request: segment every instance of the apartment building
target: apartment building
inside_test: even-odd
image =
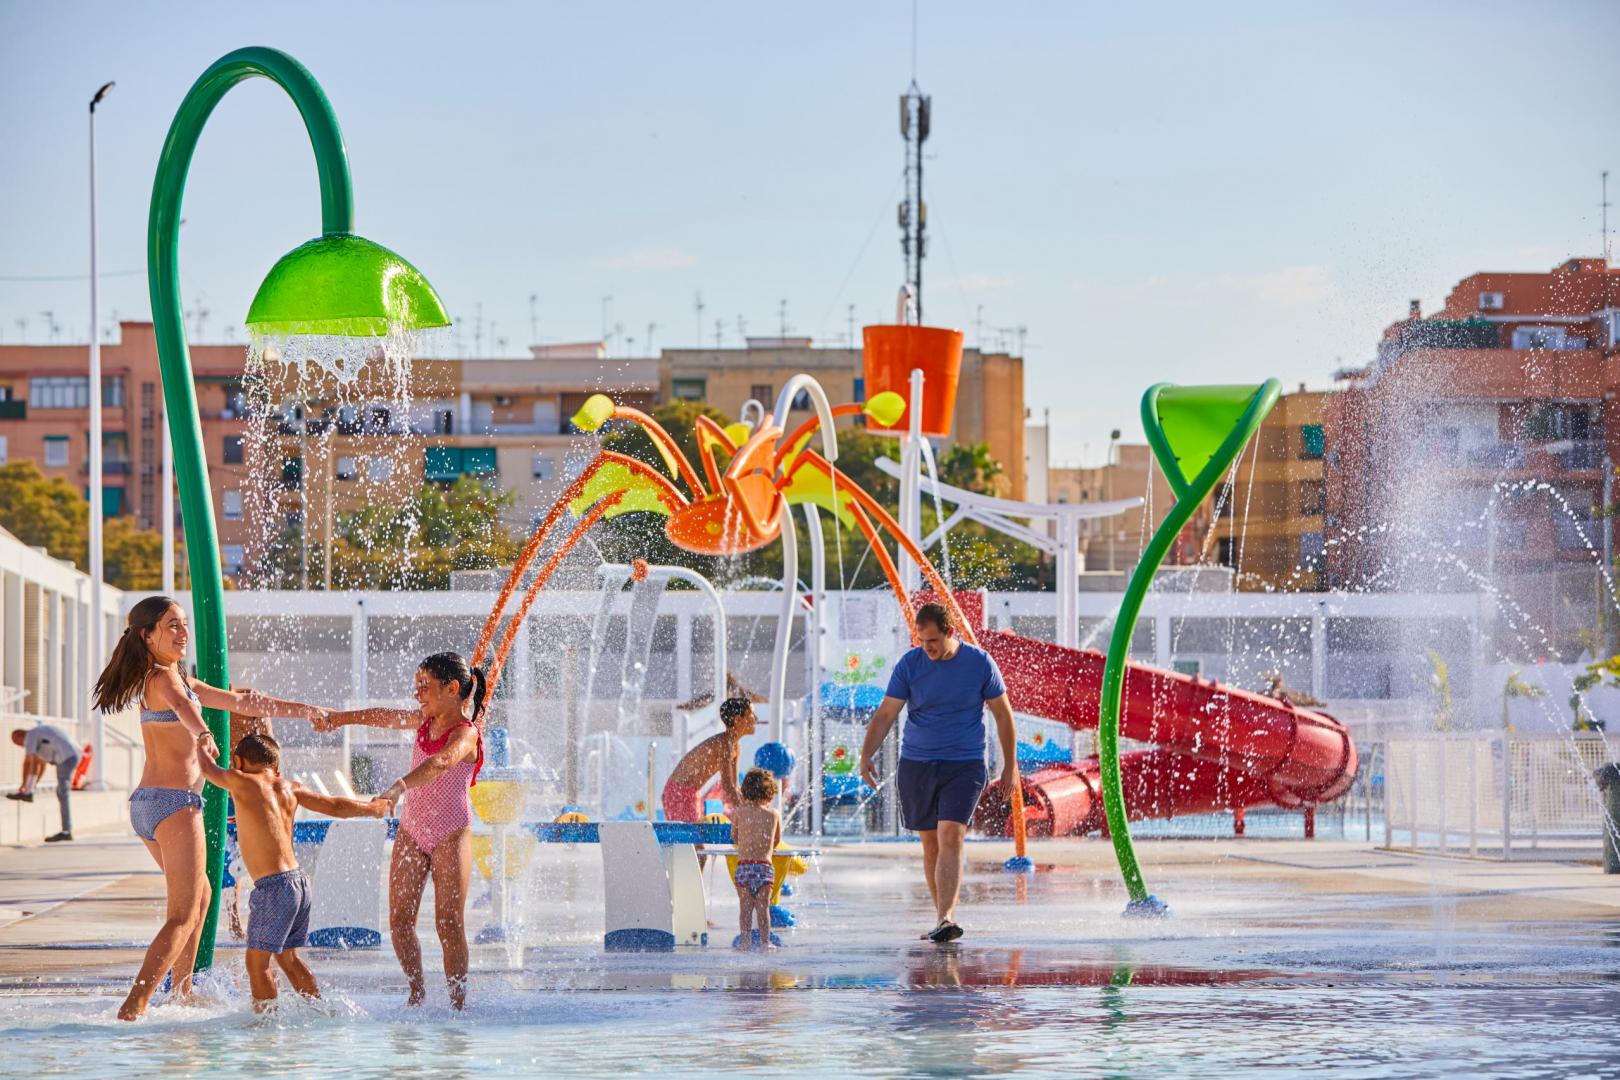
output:
[[[1236,465],[1231,494],[1220,501],[1220,514],[1216,529],[1215,561],[1236,570],[1236,587],[1241,591],[1318,591],[1326,587],[1325,540],[1326,498],[1324,472],[1325,442],[1323,417],[1332,393],[1307,390],[1303,383],[1296,392],[1283,394]]]
[[[1134,568],[1154,530],[1163,522],[1174,502],[1174,495],[1146,444],[1115,444],[1110,451],[1111,461],[1100,466],[1056,465],[1047,469],[1047,501],[1058,503],[1102,502],[1135,497],[1144,498],[1146,505],[1141,509],[1107,519],[1088,519],[1080,522],[1084,569],[1089,572],[1128,573]],[[1175,564],[1187,564],[1210,560],[1215,551],[1206,551],[1211,517],[1210,503],[1204,503],[1182,531],[1165,562]]]
[[[1438,313],[1425,317],[1414,300],[1406,317],[1387,328],[1372,364],[1342,374],[1346,386],[1326,407],[1325,523],[1330,537],[1325,559],[1330,586],[1357,589],[1499,589],[1503,626],[1524,637],[1515,653],[1575,652],[1581,629],[1597,625],[1607,609],[1597,568],[1612,550],[1613,517],[1600,512],[1611,487],[1620,438],[1613,405],[1620,381],[1620,271],[1601,259],[1572,258],[1544,273],[1477,272],[1459,281]]]

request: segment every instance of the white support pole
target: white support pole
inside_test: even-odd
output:
[[[160,505],[162,545],[162,578],[164,595],[172,595],[175,591],[176,552],[175,533],[173,450],[170,435],[168,414],[160,399],[158,407],[162,410],[161,433]]]
[[[812,835],[821,836],[823,815],[823,768],[821,694],[825,605],[827,601],[823,535],[817,507],[808,501],[803,508],[812,561],[811,584],[811,607],[807,621],[806,646],[810,706],[805,731],[805,748],[810,788],[810,827]]]
[[[920,536],[921,486],[920,478],[921,456],[921,406],[923,398],[924,373],[919,369],[913,369],[910,374],[907,414],[908,429],[901,442],[901,469],[899,502],[900,524],[903,532],[915,541]],[[920,568],[902,548],[898,553],[898,568],[903,586],[909,596],[920,587]]]
[[[785,698],[786,670],[793,620],[796,616],[798,597],[798,560],[796,531],[790,509],[784,505],[780,516],[783,557],[782,600],[774,645],[770,699],[772,711],[771,739],[782,742],[786,708]],[[772,417],[773,427],[784,429],[794,399],[801,389],[808,394],[817,413],[824,458],[834,464],[838,457],[837,439],[831,408],[824,389],[814,377],[801,372],[791,377],[779,392]]]
[[[95,107],[111,84],[107,84],[98,91],[89,108],[90,298],[89,323],[88,392],[90,433],[89,462],[89,551],[91,586],[91,623],[99,631],[102,621],[104,567],[103,562],[103,478],[102,443],[103,429],[98,299],[95,150]],[[104,789],[104,716],[98,709],[93,715],[91,786],[97,790]],[[89,635],[89,664],[98,675],[104,664],[102,640],[98,632]]]
[[[357,599],[355,609],[351,616],[351,674],[350,678],[351,692],[357,700],[364,701],[369,698],[368,681],[368,623],[364,597]]]
[[[1057,614],[1056,642],[1061,646],[1072,648],[1078,646],[1078,595],[1080,563],[1078,518],[1063,514],[1056,520],[1057,548],[1055,561]]]
[[[1318,699],[1326,700],[1328,696],[1326,684],[1327,648],[1325,629],[1326,618],[1320,608],[1311,615],[1311,652],[1312,682],[1310,693]]]
[[[769,699],[771,707],[770,737],[772,741],[782,742],[786,707],[786,676],[792,624],[795,617],[798,600],[798,560],[796,531],[791,512],[784,508],[781,518],[781,542],[783,550],[782,596],[774,645]]]

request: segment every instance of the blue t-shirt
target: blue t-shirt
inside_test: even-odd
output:
[[[984,761],[986,745],[985,702],[1006,693],[1000,670],[985,651],[963,641],[950,660],[932,661],[920,646],[912,649],[899,658],[892,675],[885,695],[906,701],[907,713],[901,748],[901,759],[920,761]]]

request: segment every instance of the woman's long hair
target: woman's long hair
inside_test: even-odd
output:
[[[125,630],[115,646],[106,666],[98,678],[93,691],[93,707],[103,712],[118,712],[128,707],[141,693],[146,679],[155,663],[145,639],[145,633],[154,630],[162,618],[176,603],[170,597],[158,595],[146,598],[135,605],[129,613]]]
[[[472,700],[472,719],[474,723],[480,722],[487,688],[484,671],[480,668],[472,668],[460,654],[453,652],[442,652],[428,657],[419,664],[420,669],[442,682],[457,682],[460,701]]]

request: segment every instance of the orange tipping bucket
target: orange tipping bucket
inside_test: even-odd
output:
[[[961,331],[940,328],[905,325],[874,325],[863,327],[865,395],[868,399],[881,392],[893,390],[910,404],[910,371],[920,369],[924,376],[921,416],[921,432],[926,436],[947,437],[951,430],[960,374],[964,336]],[[910,417],[903,414],[896,426],[886,427],[868,419],[868,430],[901,434],[909,429]]]

